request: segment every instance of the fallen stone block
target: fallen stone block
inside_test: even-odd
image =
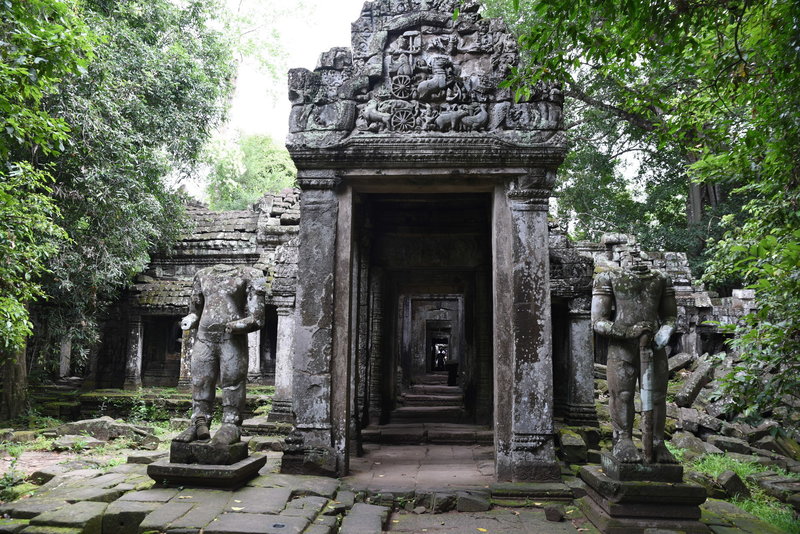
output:
[[[675,403],[681,407],[690,407],[695,400],[702,389],[710,380],[712,375],[713,369],[712,363],[707,360],[703,360],[697,368],[686,380],[680,390],[675,397]]]
[[[89,436],[102,441],[108,441],[123,437],[130,439],[143,448],[157,448],[160,439],[153,435],[153,428],[119,422],[107,416],[98,418],[66,423],[54,429],[60,435],[82,435]]]
[[[751,493],[747,486],[735,472],[730,470],[726,470],[717,477],[717,482],[726,492],[730,497],[735,498],[746,499],[750,497]]]
[[[706,454],[723,454],[722,450],[715,446],[703,441],[699,438],[688,432],[676,432],[672,437],[670,441],[675,447],[686,450],[688,455],[697,457]]]
[[[747,442],[742,439],[718,435],[716,436],[709,436],[707,440],[708,443],[715,446],[724,451],[742,454],[751,454],[752,449]]]
[[[787,499],[787,504],[791,505],[794,509],[796,512],[800,512],[800,493],[796,493],[792,495]]]
[[[127,463],[132,464],[148,465],[156,461],[168,458],[168,451],[139,451],[129,455],[127,459]]]
[[[587,445],[579,433],[567,428],[560,428],[557,434],[560,446],[560,452],[564,461],[568,464],[583,464],[587,463]]]
[[[751,427],[748,425],[743,425],[745,429],[746,438],[751,444],[767,436],[774,436],[780,427],[778,423],[774,421],[766,421],[755,427]]]
[[[690,365],[694,359],[692,355],[688,353],[679,353],[668,359],[668,367],[670,376],[674,375],[678,371],[684,369]]]
[[[545,517],[548,521],[553,522],[562,522],[565,516],[565,511],[563,506],[559,505],[548,505],[544,507]]]
[[[680,408],[680,424],[683,429],[694,434],[698,435],[721,432],[722,427],[722,421],[692,408]]]
[[[775,476],[759,479],[757,483],[767,494],[783,502],[787,502],[790,496],[800,492],[800,480],[781,476]]]
[[[89,436],[71,435],[63,435],[52,443],[52,450],[59,452],[71,450],[74,451],[78,451],[97,448],[105,445],[107,443]]]

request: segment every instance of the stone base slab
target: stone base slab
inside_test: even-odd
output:
[[[615,480],[606,475],[600,466],[591,465],[580,468],[580,477],[586,484],[598,494],[618,504],[645,504],[691,506],[697,507],[705,501],[707,496],[705,488],[695,484],[654,482],[648,481],[623,481]]]
[[[643,481],[658,482],[683,483],[683,467],[679,464],[661,464],[629,463],[621,462],[611,455],[607,453],[603,453],[601,457],[601,465],[606,475],[612,479],[622,481]]]
[[[215,446],[212,441],[208,440],[187,442],[172,441],[170,449],[170,462],[174,463],[183,464],[224,465],[232,465],[245,459],[248,454],[248,448],[246,443],[240,442],[224,446]]]
[[[259,471],[266,463],[267,457],[262,454],[255,453],[242,460],[230,465],[210,465],[177,463],[166,460],[161,460],[148,465],[147,474],[159,484],[170,486],[194,486],[231,489],[240,487],[253,478],[257,476]]]
[[[710,534],[711,530],[701,522],[694,520],[688,520],[657,518],[631,517],[613,517],[606,513],[591,497],[584,497],[578,500],[578,505],[580,509],[593,525],[604,534],[642,534],[656,532],[679,532],[683,534]]]
[[[702,515],[699,507],[706,499],[705,489],[697,485],[671,482],[637,480],[627,481],[617,480],[608,475],[600,466],[584,466],[580,472],[580,477],[586,484],[587,496],[580,499],[579,504],[581,509],[590,521],[604,534],[630,534],[661,531],[676,531],[688,534],[710,533],[707,527],[698,521]]]

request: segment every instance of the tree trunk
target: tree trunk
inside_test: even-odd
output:
[[[28,406],[28,388],[25,346],[17,354],[3,357],[2,370],[3,368],[3,385],[2,404],[0,404],[0,419],[13,419],[23,414]]]

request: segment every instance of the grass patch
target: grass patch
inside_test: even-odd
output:
[[[734,472],[745,482],[751,493],[751,499],[735,499],[731,502],[746,512],[751,514],[766,522],[791,534],[800,534],[800,523],[794,517],[794,512],[792,507],[768,495],[757,485],[747,480],[747,476],[767,471],[772,471],[780,475],[800,480],[800,475],[788,472],[775,466],[766,466],[753,462],[746,462],[733,459],[724,454],[707,454],[688,462],[683,461],[685,450],[672,448],[667,444],[671,451],[686,468],[703,473],[715,479],[724,472],[729,470]]]

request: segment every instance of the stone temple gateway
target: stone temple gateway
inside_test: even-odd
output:
[[[336,48],[322,55],[316,70],[292,69],[288,82],[292,108],[287,146],[297,166],[301,197],[293,388],[296,431],[289,439],[283,467],[288,471],[346,474],[350,455],[358,450],[360,428],[392,421],[401,394],[443,367],[442,354],[464,392],[464,410],[455,421],[493,426],[498,480],[553,480],[560,476],[553,442],[555,409],[577,424],[595,420],[591,389],[593,353],[589,323],[588,287],[577,290],[551,283],[550,238],[546,213],[557,170],[565,155],[566,138],[562,128],[562,94],[557,86],[538,86],[528,99],[516,103],[511,91],[499,85],[519,60],[516,40],[501,21],[482,19],[475,5],[464,7],[454,21],[455,0],[377,0],[366,3],[352,30],[352,49]],[[554,340],[563,359],[554,359]]]

